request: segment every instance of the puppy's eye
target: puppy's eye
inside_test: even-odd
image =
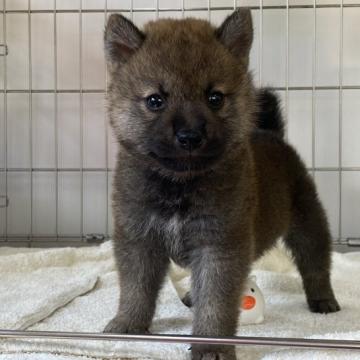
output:
[[[220,93],[222,92],[215,91],[213,92],[211,92],[208,96],[208,103],[210,107],[214,109],[218,109],[223,105],[224,99],[224,94]]]
[[[160,94],[152,94],[146,98],[146,104],[149,109],[154,111],[159,110],[160,110],[164,107],[165,103],[165,101]]]

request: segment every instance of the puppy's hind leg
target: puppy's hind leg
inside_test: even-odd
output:
[[[304,176],[297,188],[297,192],[293,206],[292,222],[288,232],[284,239],[285,243],[290,249],[293,255],[295,262],[302,277],[304,289],[309,307],[312,312],[327,313],[339,311],[340,307],[334,295],[330,281],[331,255],[331,237],[327,220],[324,210],[318,198],[315,187],[312,181],[308,176]]]

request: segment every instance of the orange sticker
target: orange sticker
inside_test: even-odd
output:
[[[241,307],[246,310],[251,310],[254,306],[255,308],[256,300],[253,296],[244,296],[242,299],[242,303]]]

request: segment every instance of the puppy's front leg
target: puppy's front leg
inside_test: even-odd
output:
[[[155,244],[151,243],[151,239],[137,239],[129,240],[123,235],[114,239],[114,248],[120,280],[120,289],[121,289],[118,313],[105,328],[104,332],[123,333],[143,333],[148,332],[154,314],[158,293],[166,273],[169,262],[168,258],[164,253],[162,249]]]
[[[192,267],[192,298],[194,309],[193,335],[220,336],[233,336],[236,332],[241,292],[249,270],[249,257],[245,256],[241,256],[236,251],[232,252],[232,249],[223,249],[206,247],[196,259],[194,259]],[[192,360],[236,360],[235,348],[231,346],[192,345]]]

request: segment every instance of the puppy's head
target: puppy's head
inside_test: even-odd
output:
[[[142,32],[134,24],[121,15],[111,15],[105,30],[105,50],[110,76],[108,99],[108,105],[110,120],[117,139],[124,148],[135,156],[144,160],[153,168],[165,174],[181,177],[214,168],[224,160],[231,157],[247,139],[253,125],[254,99],[253,89],[248,71],[248,62],[253,33],[250,11],[242,8],[228,17],[219,28],[215,28],[205,21],[193,19],[175,20],[166,19],[148,23]]]

